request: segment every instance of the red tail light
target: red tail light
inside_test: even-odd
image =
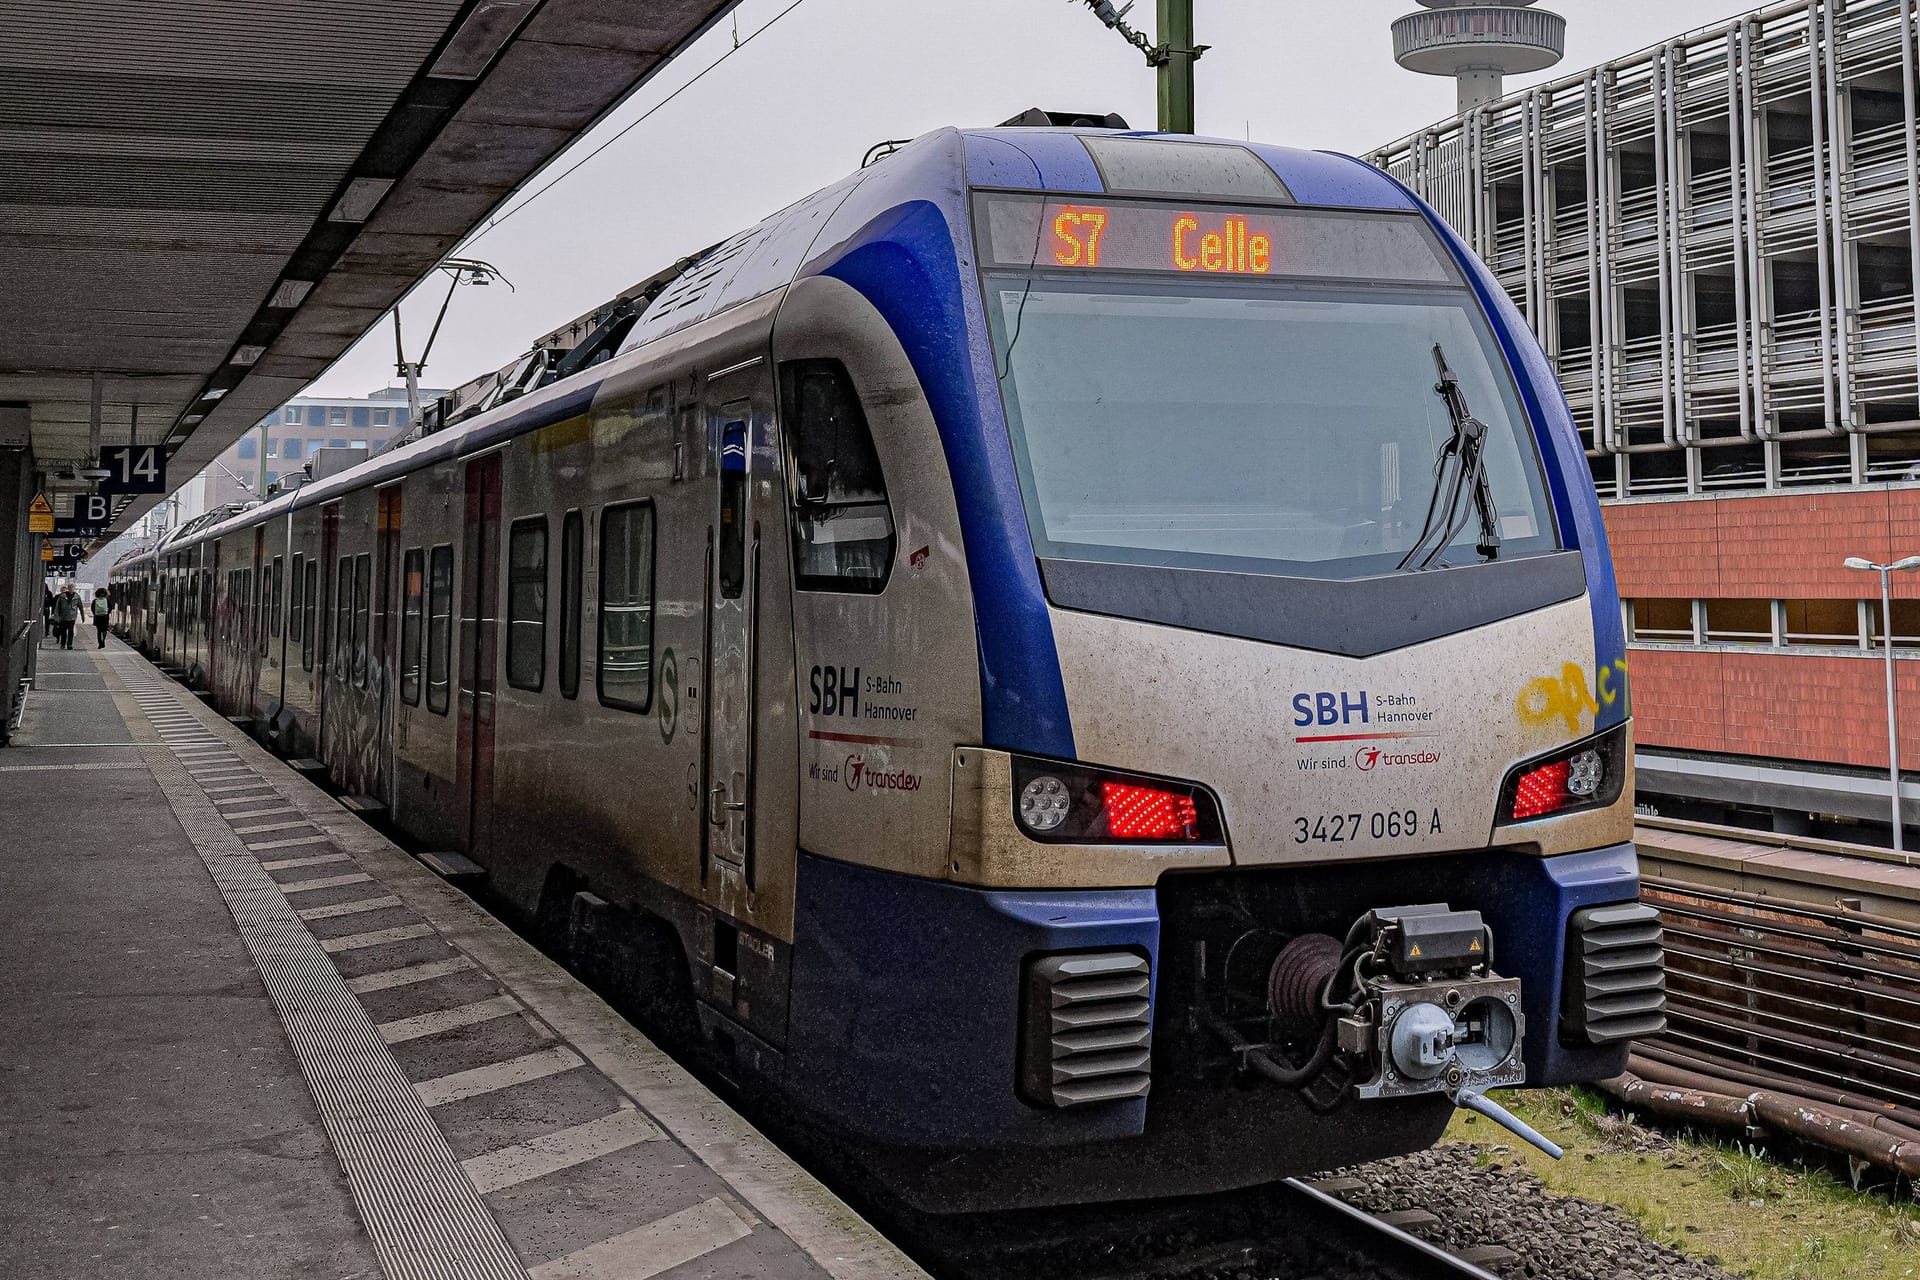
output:
[[[1514,793],[1511,817],[1516,820],[1540,816],[1558,811],[1574,801],[1567,784],[1571,768],[1569,761],[1561,760],[1534,769],[1519,778]]]
[[[1120,839],[1158,840],[1195,838],[1198,819],[1196,804],[1191,796],[1143,786],[1104,781],[1101,785],[1110,836]]]
[[[1041,841],[1067,843],[1129,843],[1224,844],[1225,838],[1217,801],[1203,787],[1174,780],[1113,771],[1077,764],[1016,757],[1013,776],[1015,818],[1028,836]]]

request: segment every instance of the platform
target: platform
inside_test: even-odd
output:
[[[730,1278],[893,1280],[922,1274],[862,1220],[573,978],[120,643],[95,650],[90,632],[73,652],[45,648],[17,744],[0,755],[0,963],[7,977],[0,1005],[0,1249],[10,1277],[386,1277],[390,1280]]]

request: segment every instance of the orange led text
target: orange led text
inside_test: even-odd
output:
[[[1054,217],[1055,259],[1058,265],[1071,267],[1082,266],[1091,268],[1100,266],[1101,240],[1109,219],[1106,210],[1068,207]]]
[[[1188,272],[1247,274],[1269,274],[1272,263],[1272,245],[1269,235],[1250,233],[1248,220],[1229,216],[1218,231],[1203,231],[1200,220],[1192,215],[1182,215],[1174,221],[1172,228],[1172,262],[1177,269]]]

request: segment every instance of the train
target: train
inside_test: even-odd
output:
[[[329,780],[423,848],[458,852],[564,956],[620,956],[620,981],[798,1119],[839,1136],[915,1204],[952,1210],[1199,1194],[1423,1148],[1492,1089],[1608,1078],[1665,1017],[1658,920],[1637,901],[1629,682],[1620,605],[1587,460],[1550,366],[1515,308],[1457,234],[1402,184],[1352,157],[1272,145],[1050,124],[935,130],[628,292],[578,344],[517,361],[457,420],[341,473],[188,527],[112,569],[117,627],[285,755],[322,761]]]

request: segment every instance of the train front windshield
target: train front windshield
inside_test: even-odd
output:
[[[1454,421],[1436,387],[1436,346],[1455,372],[1472,413],[1488,425],[1485,464],[1503,559],[1558,549],[1539,458],[1511,378],[1477,302],[1418,218],[1269,208],[1233,209],[1119,202],[1091,204],[988,195],[981,206],[986,305],[1021,484],[1037,552],[1043,557],[1326,578],[1392,573],[1421,535],[1442,450],[1454,436]],[[1434,564],[1477,563],[1481,527],[1469,519]]]

